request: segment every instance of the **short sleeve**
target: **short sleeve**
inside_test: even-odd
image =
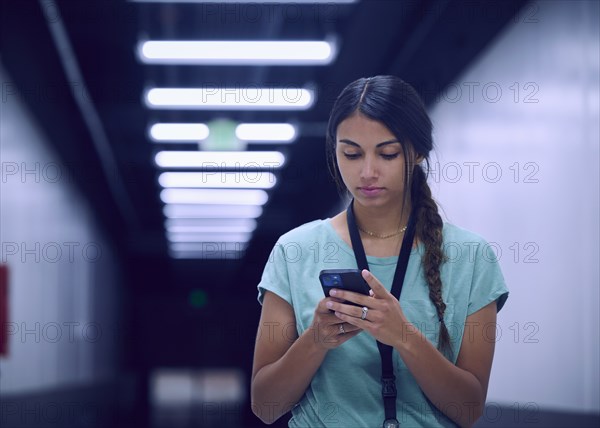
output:
[[[507,300],[509,292],[507,287],[496,255],[491,245],[483,240],[477,247],[474,263],[474,267],[468,307],[467,314],[470,315],[481,309],[493,301],[497,301],[497,312],[501,310]]]
[[[264,297],[266,291],[270,291],[276,294],[292,305],[292,301],[290,287],[287,264],[284,250],[282,245],[278,241],[273,248],[266,263],[261,279],[258,285],[258,301],[262,306]]]

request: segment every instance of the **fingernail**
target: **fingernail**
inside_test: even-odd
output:
[[[338,290],[332,289],[329,294],[332,296],[333,296],[337,295],[337,291]]]
[[[326,307],[330,308],[334,305],[333,304],[332,302],[326,302]]]

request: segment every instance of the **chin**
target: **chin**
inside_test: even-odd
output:
[[[384,208],[388,208],[396,209],[402,205],[403,195],[402,193],[390,193],[388,189],[382,194],[377,196],[371,197],[365,195],[358,191],[351,192],[352,195],[357,202],[364,207],[375,208],[379,207]]]
[[[390,198],[386,195],[382,195],[375,197],[368,197],[359,193],[360,192],[356,192],[352,194],[354,198],[357,202],[366,207],[376,207],[385,206],[390,203]]]

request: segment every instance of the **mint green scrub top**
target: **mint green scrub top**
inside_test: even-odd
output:
[[[375,339],[365,331],[340,346],[329,351],[300,401],[293,407],[289,427],[381,427],[384,419],[384,410],[381,392],[381,361]],[[265,291],[273,292],[291,305],[294,311],[298,336],[302,334],[311,324],[317,304],[324,296],[318,276],[321,269],[357,268],[353,250],[334,230],[330,219],[309,222],[282,235],[273,248],[258,286],[258,300],[262,304]],[[499,312],[509,295],[494,250],[482,237],[448,223],[443,224],[444,251],[449,259],[440,267],[443,299],[447,306],[444,317],[450,335],[454,364],[459,353],[467,317],[495,300]],[[400,304],[407,319],[416,327],[437,347],[439,323],[435,308],[428,296],[428,287],[421,264],[424,248],[420,242],[411,252],[400,300]],[[393,356],[397,390],[397,418],[402,427],[424,427],[457,426],[429,401],[395,350]],[[390,291],[398,257],[379,257],[367,256],[370,270]],[[449,412],[460,412],[460,407],[445,409]]]

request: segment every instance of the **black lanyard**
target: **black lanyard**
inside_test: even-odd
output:
[[[399,427],[400,425],[396,418],[396,400],[397,394],[392,355],[393,348],[390,346],[377,341],[377,345],[381,356],[382,372],[381,380],[382,384],[382,395],[384,403],[385,415],[385,420],[383,423],[383,428],[390,428]],[[394,276],[391,292],[399,301],[399,299],[411,251],[415,232],[416,221],[415,208],[411,213],[403,240]],[[368,264],[354,215],[353,204],[353,199],[347,209],[347,220],[349,232],[355,256],[359,269],[368,269]]]

